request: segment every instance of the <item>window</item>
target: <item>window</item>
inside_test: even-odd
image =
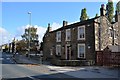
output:
[[[61,55],[61,45],[56,45],[56,55]]]
[[[81,26],[79,27],[78,28],[78,40],[85,39],[85,26]]]
[[[85,44],[78,44],[78,58],[85,58]]]
[[[53,51],[54,50],[50,49],[50,55],[53,55]]]
[[[113,36],[113,30],[111,29],[110,28],[108,34],[110,34],[110,38],[114,37]]]
[[[66,32],[66,41],[70,41],[71,39],[71,33],[70,29],[67,29]]]
[[[57,35],[56,38],[57,42],[61,42],[61,31],[59,31],[55,34]]]
[[[117,32],[115,28],[114,31],[114,39],[117,39]]]

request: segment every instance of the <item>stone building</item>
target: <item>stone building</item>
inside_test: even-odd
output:
[[[116,10],[115,15],[115,22],[112,23],[113,33],[113,45],[120,45],[120,12],[117,12]]]
[[[100,11],[100,15],[101,16],[97,17],[83,21],[77,22],[69,25],[66,23],[68,23],[67,21],[63,21],[63,26],[60,28],[56,30],[52,31],[52,30],[49,23],[48,26],[48,27],[46,32],[43,38],[43,54],[44,60],[50,60],[53,64],[60,65],[66,65],[70,63],[76,65],[81,65],[82,62],[82,65],[92,65],[95,63],[96,59],[96,55],[95,51],[99,51],[105,49],[108,45],[112,45],[113,43],[118,44],[118,39],[116,39],[116,41],[113,40],[113,30],[118,30],[120,29],[112,29],[116,27],[112,25],[116,25],[117,28],[118,22],[116,22],[113,24],[110,23],[105,15],[105,10],[104,5],[101,5]],[[117,33],[116,33],[117,35],[119,34]],[[119,37],[115,37],[117,38]]]

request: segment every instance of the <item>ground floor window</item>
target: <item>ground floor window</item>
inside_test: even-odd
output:
[[[56,45],[56,55],[61,55],[61,45]]]
[[[53,49],[50,49],[50,55],[53,55]]]
[[[85,44],[78,44],[78,58],[85,58]]]

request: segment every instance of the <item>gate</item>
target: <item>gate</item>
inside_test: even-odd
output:
[[[116,52],[106,51],[96,51],[96,57],[97,61],[96,59],[97,65],[102,66],[119,66],[120,68],[120,52]]]

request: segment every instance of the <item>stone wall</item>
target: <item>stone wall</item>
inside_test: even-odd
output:
[[[106,48],[107,45],[112,45],[112,37],[110,37],[110,33],[109,32],[111,27],[112,30],[112,26],[109,22],[105,16],[102,16],[98,18],[94,21],[97,22],[93,25],[97,26],[95,28],[95,45],[96,51],[103,50],[105,48]]]
[[[120,35],[119,36],[119,31],[118,22],[117,22],[113,24],[114,36],[114,45],[118,45],[118,39]],[[116,36],[116,37],[115,38],[115,36]]]
[[[118,42],[119,40],[119,46],[120,44],[120,15],[119,13],[118,20],[118,25],[119,33],[119,37]],[[119,47],[119,49],[120,49],[120,48]]]
[[[71,48],[69,49],[71,49],[70,54],[70,60],[90,60],[95,61],[95,39],[94,34],[95,36],[94,29],[94,21],[92,20],[87,20],[89,21],[85,21],[82,25],[81,22],[78,22],[78,23],[67,26],[62,27],[61,29],[46,33],[43,39],[43,53],[45,61],[47,59],[62,60],[66,60],[66,45],[68,45],[69,44]],[[78,44],[85,44],[85,55],[86,57],[82,59],[83,58],[78,58]],[[83,26],[84,24],[85,28],[85,40],[78,40],[78,28],[79,26]],[[71,31],[71,39],[70,41],[66,41],[66,29],[70,29]],[[56,33],[57,31],[61,31],[61,42],[56,42]],[[61,45],[61,55],[57,56],[59,55],[56,55],[56,45]]]
[[[96,55],[95,52],[96,51],[102,50],[106,48],[106,46],[111,45],[112,45],[112,37],[110,37],[110,32],[109,32],[112,27],[111,23],[109,23],[109,22],[105,16],[102,16],[94,19],[90,19],[82,22],[78,22],[73,24],[64,26],[56,30],[49,32],[46,33],[43,39],[43,51],[44,59],[47,60],[45,59],[56,60],[66,60],[66,45],[68,45],[69,43],[71,51],[70,52],[70,59],[68,60],[86,60],[90,61],[88,60],[95,62]],[[87,57],[83,58],[78,58],[78,44],[85,44],[85,56]],[[78,28],[79,26],[83,26],[84,24],[85,28],[85,40],[78,40]],[[70,29],[71,31],[71,39],[70,41],[66,41],[66,29]],[[61,31],[61,42],[56,42],[56,33],[57,31]],[[61,55],[56,55],[56,45],[61,45]],[[119,22],[118,24],[120,24]],[[117,27],[117,24],[116,25]]]

